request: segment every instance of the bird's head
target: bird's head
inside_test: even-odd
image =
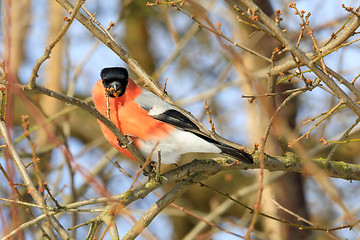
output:
[[[127,69],[120,67],[113,67],[109,68],[103,68],[100,74],[103,86],[104,86],[106,92],[109,96],[110,97],[114,98],[122,96],[125,93],[126,87],[128,83],[128,73]]]

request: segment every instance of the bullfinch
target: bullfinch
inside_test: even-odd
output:
[[[97,110],[106,117],[108,108],[111,121],[119,128],[122,133],[130,137],[135,145],[146,159],[151,154],[151,161],[158,161],[158,150],[160,148],[161,162],[167,164],[176,163],[180,156],[186,153],[212,153],[221,154],[249,164],[253,164],[253,159],[251,155],[240,149],[235,148],[215,140],[205,134],[186,116],[180,112],[172,105],[166,102],[154,94],[142,88],[134,83],[128,76],[128,72],[125,68],[119,67],[113,67],[109,68],[105,68],[100,72],[101,80],[97,81],[92,91],[93,99]],[[98,120],[101,129],[106,139],[120,152],[131,159],[136,160],[132,154],[125,148],[121,144],[116,137],[103,123]],[[106,94],[109,98],[109,102],[107,102]]]

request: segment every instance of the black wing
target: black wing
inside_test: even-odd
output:
[[[179,128],[183,130],[190,131],[200,131],[199,129],[190,119],[180,112],[174,109],[169,109],[162,113],[157,115],[151,115],[153,118],[158,120],[169,124]]]
[[[217,146],[221,150],[223,154],[241,161],[249,164],[253,164],[253,157],[249,154],[242,150],[238,149],[217,141],[209,137],[200,131],[200,129],[187,117],[185,115],[174,109],[170,109],[158,115],[152,115],[153,118],[158,120],[169,124],[179,128],[183,130],[191,132],[204,140]]]

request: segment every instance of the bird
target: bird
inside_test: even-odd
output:
[[[129,137],[140,152],[146,158],[151,157],[151,160],[157,162],[160,153],[161,163],[168,164],[177,163],[180,157],[187,153],[209,153],[220,154],[248,164],[253,164],[253,156],[241,149],[237,149],[212,138],[200,130],[198,126],[191,121],[189,117],[177,110],[178,108],[162,99],[151,92],[137,85],[129,76],[127,69],[122,67],[109,67],[101,70],[100,77],[102,78],[96,82],[93,88],[92,93],[95,108],[104,116],[110,116],[110,119],[123,134]],[[111,145],[124,155],[131,159],[136,161],[135,157],[121,144],[117,138],[101,121],[97,120],[104,136]]]

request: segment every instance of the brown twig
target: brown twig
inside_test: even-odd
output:
[[[360,18],[360,13],[359,15],[360,8],[360,7],[359,7],[354,10],[354,8],[352,7],[347,7],[343,4],[342,3],[342,7],[347,11],[353,14],[357,17]]]
[[[307,86],[293,89],[287,90],[283,92],[266,93],[263,95],[242,95],[242,98],[248,98],[253,100],[251,101],[253,101],[258,98],[260,98],[276,96],[290,95],[296,93],[303,93],[307,91],[312,91],[316,86],[312,85],[314,86]]]
[[[349,82],[345,79],[339,74],[330,68],[328,67],[326,67],[327,72],[333,76],[333,77],[339,81],[339,83],[345,85],[360,101],[360,90],[354,86],[354,82],[356,78],[350,82]]]
[[[346,26],[353,16],[352,16],[348,18],[336,32],[331,34],[331,37],[324,43],[323,47],[327,45],[328,43],[334,39],[336,39],[338,34],[342,31],[345,30],[345,26]],[[321,29],[325,26],[320,26],[320,30]],[[337,22],[336,20],[335,22]]]
[[[64,228],[55,217],[50,216],[46,209],[46,205],[43,198],[42,198],[40,193],[36,189],[24,165],[13,144],[9,134],[6,127],[5,123],[1,118],[0,123],[0,131],[6,145],[7,149],[17,168],[27,188],[29,193],[30,193],[34,200],[38,205],[42,206],[43,210],[48,221],[61,237],[65,239],[73,239],[67,232]]]
[[[130,178],[132,178],[131,174],[130,174],[123,168],[122,168],[118,162],[114,162],[112,159],[108,159],[108,161],[109,161],[122,173],[126,176]]]
[[[107,106],[106,111],[106,115],[107,119],[109,119],[111,121],[110,113],[111,109],[110,110],[110,105],[109,100],[110,102],[110,98],[107,91],[106,94],[106,108]]]
[[[213,120],[212,122],[212,117],[211,112],[207,103],[207,100],[205,100],[204,103],[206,111],[207,114],[209,118],[208,117],[208,122],[209,122],[211,126],[211,129],[214,133],[215,131],[215,126]]]
[[[360,118],[357,118],[355,122],[346,130],[339,140],[340,141],[341,141],[348,137],[350,132],[359,124],[360,120]],[[340,145],[341,144],[335,144],[334,146],[329,153],[326,159],[326,161],[330,161],[335,153],[337,149]]]
[[[308,138],[310,133],[325,120],[330,116],[332,115],[332,113],[339,109],[342,104],[340,101],[339,103],[332,108],[332,109],[327,112],[326,113],[324,117],[315,124],[312,128],[302,135],[290,143],[288,144],[291,146],[296,142],[303,138],[304,137]]]
[[[52,194],[48,185],[46,181],[43,185],[45,189],[48,193],[51,199],[55,204],[55,206],[59,209],[63,208],[62,207],[54,197]]]
[[[331,78],[314,64],[310,58],[306,54],[296,47],[296,45],[292,43],[290,39],[288,39],[284,32],[275,24],[273,20],[269,17],[253,2],[249,0],[242,0],[243,3],[248,7],[250,11],[256,15],[259,19],[267,28],[271,30],[273,35],[277,37],[284,45],[288,50],[292,54],[303,64],[305,65],[325,83],[340,100],[358,116],[360,117],[360,107],[356,103],[356,102],[351,99]]]
[[[82,5],[86,1],[82,0],[78,0],[75,6],[72,10],[71,8],[71,12],[70,17],[66,18],[66,22],[58,33],[56,37],[54,39],[46,48],[44,53],[36,62],[33,68],[27,88],[31,89],[35,87],[36,82],[35,84],[36,79],[38,76],[38,72],[41,66],[50,56],[52,50],[55,46],[62,38],[65,34],[71,25],[76,15],[79,11]]]
[[[320,231],[329,232],[336,231],[342,229],[347,229],[347,228],[351,229],[356,223],[349,225],[342,225],[337,227],[329,228],[325,228],[314,226],[315,225],[308,226],[287,221],[285,219],[281,219],[259,211],[259,215],[270,219],[279,222],[284,223],[295,228],[303,230],[309,230]],[[256,209],[252,208],[245,204],[232,197],[227,194],[221,192],[216,189],[212,188],[211,187],[204,184],[203,185],[203,186],[225,197],[236,204],[237,204],[249,210],[251,214],[254,214],[255,210]],[[305,223],[306,223],[310,222],[305,219],[303,219]]]
[[[310,11],[304,18],[305,11],[303,10],[299,11],[297,8],[295,3],[293,3],[289,4],[289,7],[295,9],[295,14],[299,16],[302,21],[301,27],[302,25],[302,30],[301,35],[303,32],[305,27],[313,42],[315,50],[317,53],[321,63],[322,69],[326,75],[327,73],[326,68],[322,55],[322,53],[319,48],[313,34],[313,30],[310,29],[309,26],[310,21],[307,19],[309,19],[311,14]],[[300,42],[301,41],[297,42],[300,43]],[[298,45],[297,46],[298,48]]]
[[[237,234],[222,227],[217,224],[215,224],[211,222],[196,214],[189,210],[174,203],[171,203],[170,205],[175,208],[196,219],[202,222],[203,222],[210,227],[216,228],[219,229],[219,230],[237,237],[240,238],[244,238],[244,236]],[[183,240],[187,239],[188,238],[184,238]],[[203,185],[202,183],[199,184]]]
[[[341,29],[343,29],[334,39],[319,49],[322,53],[323,56],[337,48],[342,44],[348,39],[353,36],[356,31],[360,26],[360,18],[355,17],[351,17],[353,18],[349,21],[348,21],[346,26],[342,26]],[[282,62],[282,63],[277,65],[269,71],[270,76],[271,75],[276,75],[280,72],[286,72],[296,67],[296,63],[291,59],[287,59],[283,61]],[[317,58],[319,56],[315,53],[311,52],[306,54],[307,57],[311,59]],[[306,64],[303,61],[302,64]],[[270,21],[269,19],[266,21]]]
[[[161,169],[161,149],[158,149],[158,157],[157,172],[157,177],[160,177]]]
[[[207,26],[198,20],[198,18],[193,15],[192,15],[184,10],[180,7],[175,4],[171,4],[171,6],[175,8],[177,10],[183,13],[193,20],[199,24],[199,27],[203,28],[212,33],[224,39],[232,44],[233,46],[238,47],[268,62],[270,62],[272,61],[268,58],[259,53],[244,46],[232,40],[232,39],[225,35],[220,31],[219,32],[217,28]]]
[[[277,108],[274,112],[270,119],[265,131],[264,136],[264,144],[266,144],[267,139],[270,133],[270,131],[274,121],[278,115],[281,110],[282,109],[293,99],[300,94],[304,92],[305,91],[298,91],[293,93],[284,100]]]
[[[43,195],[44,193],[44,189],[43,182],[41,178],[41,174],[40,169],[38,165],[38,163],[40,160],[37,156],[35,148],[36,148],[36,144],[31,140],[29,130],[29,124],[28,115],[23,115],[21,116],[22,120],[22,126],[24,130],[24,134],[28,141],[29,145],[31,149],[32,155],[32,163],[35,169],[36,176],[38,181],[39,188],[39,192]]]
[[[250,239],[250,234],[254,229],[255,224],[258,216],[260,212],[260,207],[263,189],[264,171],[265,166],[264,164],[264,160],[265,140],[263,137],[261,146],[263,146],[261,149],[260,158],[259,156],[260,164],[259,184],[257,195],[257,198],[254,207],[253,214],[252,218],[244,239]]]
[[[165,81],[163,89],[163,93],[166,94],[167,94],[166,90],[168,78],[165,78]]]

